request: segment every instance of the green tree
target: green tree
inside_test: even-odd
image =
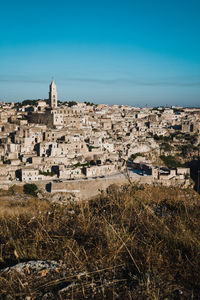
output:
[[[24,184],[23,189],[24,193],[27,194],[31,195],[36,196],[36,192],[38,189],[38,187],[34,184]]]
[[[181,162],[177,160],[176,157],[169,155],[170,156],[161,155],[160,158],[165,164],[168,168],[173,168],[182,167],[184,166],[180,163]]]
[[[71,106],[77,105],[77,102],[73,101],[69,101],[68,103],[68,107],[73,107]]]

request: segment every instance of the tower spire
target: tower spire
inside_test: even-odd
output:
[[[57,94],[56,85],[52,76],[52,80],[49,88],[49,98],[51,105],[51,107],[52,109],[57,108]]]

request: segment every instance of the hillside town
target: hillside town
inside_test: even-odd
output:
[[[58,101],[56,86],[52,80],[49,90],[49,98],[45,100],[28,100],[21,103],[0,103],[0,187],[5,188],[17,183],[44,182],[60,183],[66,180],[87,180],[101,178],[102,180],[110,176],[117,176],[123,173],[132,178],[150,183],[159,181],[165,184],[188,184],[190,176],[190,169],[184,164],[199,155],[200,145],[200,109],[176,107],[139,108],[126,105],[117,105],[95,104],[87,102],[81,103],[74,101],[64,102]]]

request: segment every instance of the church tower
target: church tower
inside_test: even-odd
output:
[[[51,106],[52,109],[57,108],[57,96],[56,85],[53,79],[52,81],[49,88],[49,98]]]

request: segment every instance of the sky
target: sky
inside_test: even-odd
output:
[[[58,98],[62,101],[90,101],[95,103],[118,104],[126,104],[134,106],[156,106],[160,105],[195,106],[200,106],[200,0],[69,0],[25,0],[0,0],[1,7],[0,12],[0,101],[21,101],[25,99],[43,99],[48,98],[49,85],[53,77],[57,86]]]

